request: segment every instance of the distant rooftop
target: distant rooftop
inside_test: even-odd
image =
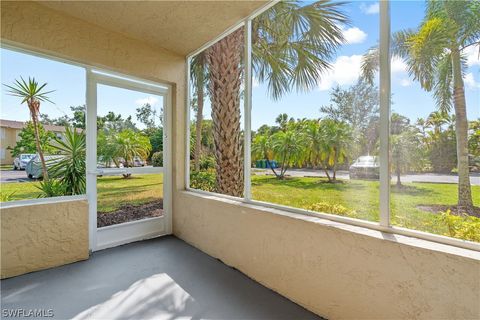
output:
[[[0,119],[0,127],[5,128],[19,129],[23,129],[25,127],[26,123],[21,121],[8,120],[4,119]],[[65,132],[66,130],[64,126],[50,125],[44,125],[43,123],[43,126],[46,131],[59,132]]]

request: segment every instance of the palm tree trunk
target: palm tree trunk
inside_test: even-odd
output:
[[[202,145],[201,146],[202,130],[203,113],[204,99],[204,78],[203,61],[200,61],[200,71],[196,79],[197,101],[196,124],[196,141],[194,153],[194,166],[196,171],[200,171],[200,160]]]
[[[35,136],[37,153],[39,154],[40,162],[41,160],[42,169],[42,173],[44,181],[48,181],[48,173],[42,149],[41,147],[39,130],[38,125],[38,116],[37,109],[40,108],[34,104],[39,104],[39,102],[37,101],[29,101],[28,103],[34,128],[34,132]]]
[[[216,170],[216,183],[217,191],[220,193],[239,197],[243,195],[243,178],[242,149],[240,143],[240,89],[242,78],[242,70],[241,62],[243,42],[243,29],[239,29],[216,43],[209,48],[207,54],[207,60],[210,70],[209,93],[211,101],[215,148]]]
[[[458,50],[452,50],[452,60],[454,84],[454,103],[456,119],[457,169],[458,167],[458,206],[467,209],[469,212],[473,207],[469,174],[468,149],[468,125],[466,111],[466,103],[460,58],[460,54]]]

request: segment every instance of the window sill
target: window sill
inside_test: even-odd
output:
[[[197,197],[201,199],[219,201],[240,207],[251,209],[265,213],[279,215],[291,219],[301,220],[320,225],[327,228],[333,228],[358,235],[396,243],[400,245],[404,245],[463,257],[480,261],[480,244],[473,242],[436,235],[419,231],[395,227],[383,227],[376,223],[326,214],[322,213],[315,213],[300,209],[292,208],[271,204],[265,204],[260,202],[230,197],[212,193],[190,189],[186,191],[181,191],[184,195]],[[333,221],[335,220],[344,220],[342,221]]]
[[[4,209],[16,207],[36,205],[48,204],[68,202],[72,201],[76,201],[87,200],[87,195],[75,195],[73,196],[64,196],[44,198],[29,199],[25,200],[20,200],[5,202],[0,203],[0,209]]]

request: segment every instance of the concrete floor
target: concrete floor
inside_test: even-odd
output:
[[[136,243],[94,253],[89,260],[51,269],[28,274],[1,281],[2,318],[6,319],[4,310],[22,309],[27,312],[32,309],[44,309],[45,314],[52,310],[55,318],[60,319],[237,319],[321,319],[301,307],[252,280],[241,273],[174,237],[170,236]]]

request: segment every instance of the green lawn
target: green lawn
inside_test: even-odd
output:
[[[313,204],[321,202],[332,204],[339,204],[355,213],[346,215],[357,218],[372,221],[379,221],[379,181],[366,181],[360,180],[346,181],[336,184],[327,183],[324,178],[289,178],[282,181],[270,176],[252,176],[252,187],[253,199],[268,202],[306,209]],[[421,210],[417,205],[455,205],[457,201],[457,188],[456,184],[410,183],[400,190],[392,186],[391,201],[392,224],[399,226],[438,234],[449,235],[446,225],[438,222],[439,215]],[[98,212],[109,212],[114,211],[124,204],[140,204],[163,198],[163,191],[162,174],[149,174],[147,175],[134,175],[129,179],[125,179],[120,176],[98,177]],[[13,193],[12,200],[37,198],[41,192],[35,187],[39,182],[26,182],[22,183],[6,183],[1,186],[1,195]],[[472,186],[475,206],[480,206],[480,186]]]
[[[335,184],[326,183],[326,179],[320,178],[289,178],[282,181],[270,176],[252,176],[252,199],[306,209],[314,203],[323,202],[338,204],[355,211],[354,217],[371,221],[379,221],[379,181],[370,181],[356,180]],[[416,207],[420,205],[455,205],[457,201],[457,188],[456,184],[408,183],[401,190],[392,185],[391,205],[392,224],[412,229],[446,235],[448,231],[445,226],[437,222],[438,214],[426,212]],[[476,206],[480,206],[480,186],[472,186],[473,199]]]
[[[98,212],[109,212],[114,211],[124,204],[140,204],[163,198],[163,174],[146,174],[144,175],[132,175],[130,179],[125,179],[121,176],[107,176],[98,178]],[[40,184],[37,182],[16,182],[11,183],[6,183],[1,185],[1,194],[13,194],[10,200],[32,199],[40,196],[41,191],[35,187]]]
[[[12,170],[13,166],[12,164],[0,164],[0,171],[7,171]]]

